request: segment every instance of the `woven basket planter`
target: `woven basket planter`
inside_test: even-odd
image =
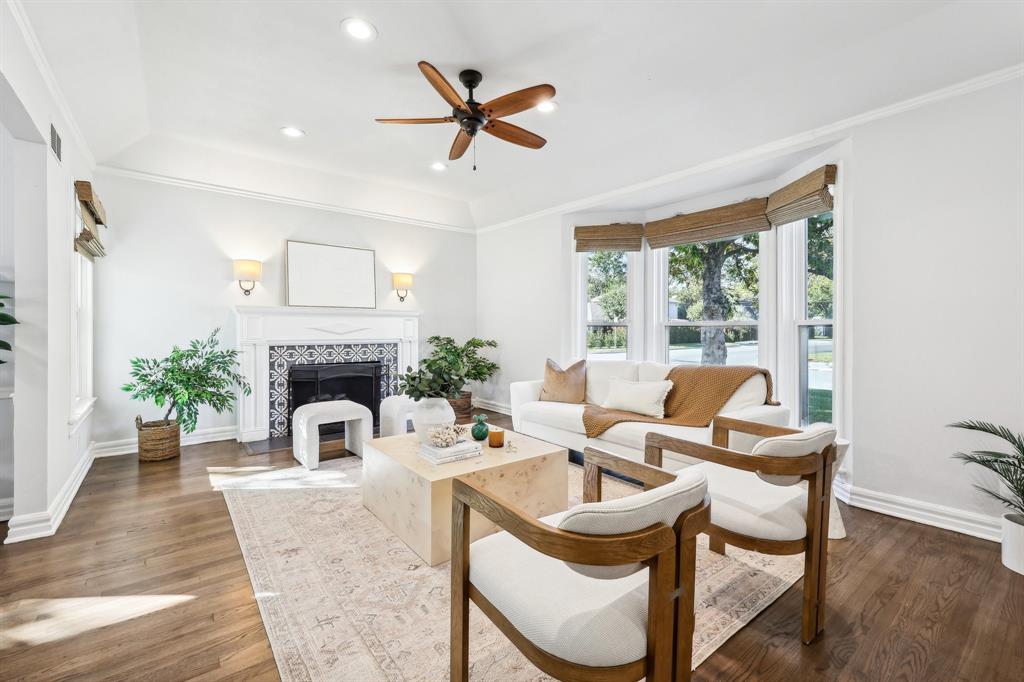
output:
[[[180,456],[180,426],[177,421],[163,420],[144,422],[137,415],[136,424],[138,435],[138,455],[139,461],[159,461],[174,458]]]
[[[456,423],[465,423],[472,420],[472,405],[471,392],[463,391],[458,398],[448,400],[456,416]]]

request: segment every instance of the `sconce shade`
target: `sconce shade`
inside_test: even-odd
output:
[[[262,268],[262,262],[255,260],[233,260],[234,272],[234,279],[241,281],[246,281],[257,282],[261,280]]]
[[[409,273],[393,273],[392,280],[393,278],[393,288],[397,290],[408,290],[413,288],[413,274]]]

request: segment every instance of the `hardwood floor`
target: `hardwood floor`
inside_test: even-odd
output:
[[[181,459],[140,465],[133,456],[96,459],[56,537],[0,547],[0,680],[110,679],[183,680],[274,680],[278,674],[223,497],[210,487],[209,467],[291,467],[290,452],[249,455],[234,441],[186,447]],[[694,680],[1021,680],[1024,669],[1024,578],[1001,567],[997,544],[841,505],[850,538],[831,542],[827,622],[824,636],[810,647],[800,644],[801,586],[799,582],[697,668]],[[510,426],[506,417],[494,416],[493,422]]]

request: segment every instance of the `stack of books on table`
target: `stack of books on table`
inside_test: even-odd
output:
[[[455,445],[445,448],[441,448],[428,444],[421,444],[419,455],[434,464],[439,464],[457,461],[479,456],[482,454],[482,448],[480,443],[473,441],[459,441]]]

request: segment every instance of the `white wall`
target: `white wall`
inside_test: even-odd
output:
[[[965,418],[987,419],[1024,432],[1024,207],[1024,79],[1016,79],[905,111],[833,135],[830,141],[846,140],[849,185],[843,186],[851,305],[847,324],[852,395],[853,489],[856,503],[900,514],[906,506],[938,505],[929,521],[992,535],[999,507],[976,491],[971,484],[991,480],[949,457],[955,450],[994,444],[983,438],[952,431],[944,425]],[[478,334],[496,338],[503,346],[501,375],[487,396],[494,403],[507,404],[510,381],[540,378],[545,357],[564,358],[568,352],[571,256],[564,216],[550,216],[481,233],[478,238],[479,269]]]
[[[134,415],[155,419],[159,411],[155,406],[134,402],[118,388],[128,379],[130,357],[163,357],[173,344],[183,344],[220,326],[223,345],[233,347],[232,311],[235,305],[285,305],[284,246],[287,239],[369,248],[376,250],[378,309],[419,310],[421,341],[436,333],[466,339],[475,331],[476,289],[475,240],[472,234],[427,228],[121,177],[101,171],[96,182],[112,224],[108,241],[108,257],[97,262],[95,294],[96,386],[95,440],[100,443],[134,437]],[[250,258],[264,261],[263,278],[249,297],[244,296],[232,276],[231,259]],[[399,302],[391,284],[391,272],[414,272],[416,285],[404,303]],[[235,424],[233,415],[202,412],[199,429]]]
[[[853,318],[851,323],[855,460],[853,482],[856,487],[976,512],[996,512],[999,508],[972,489],[971,483],[981,478],[976,468],[966,468],[949,456],[958,449],[996,444],[987,439],[946,429],[944,425],[965,418],[986,419],[1024,432],[1024,132],[1024,79],[1016,80],[876,122],[853,132],[852,213],[848,231],[853,243],[852,274]]]

